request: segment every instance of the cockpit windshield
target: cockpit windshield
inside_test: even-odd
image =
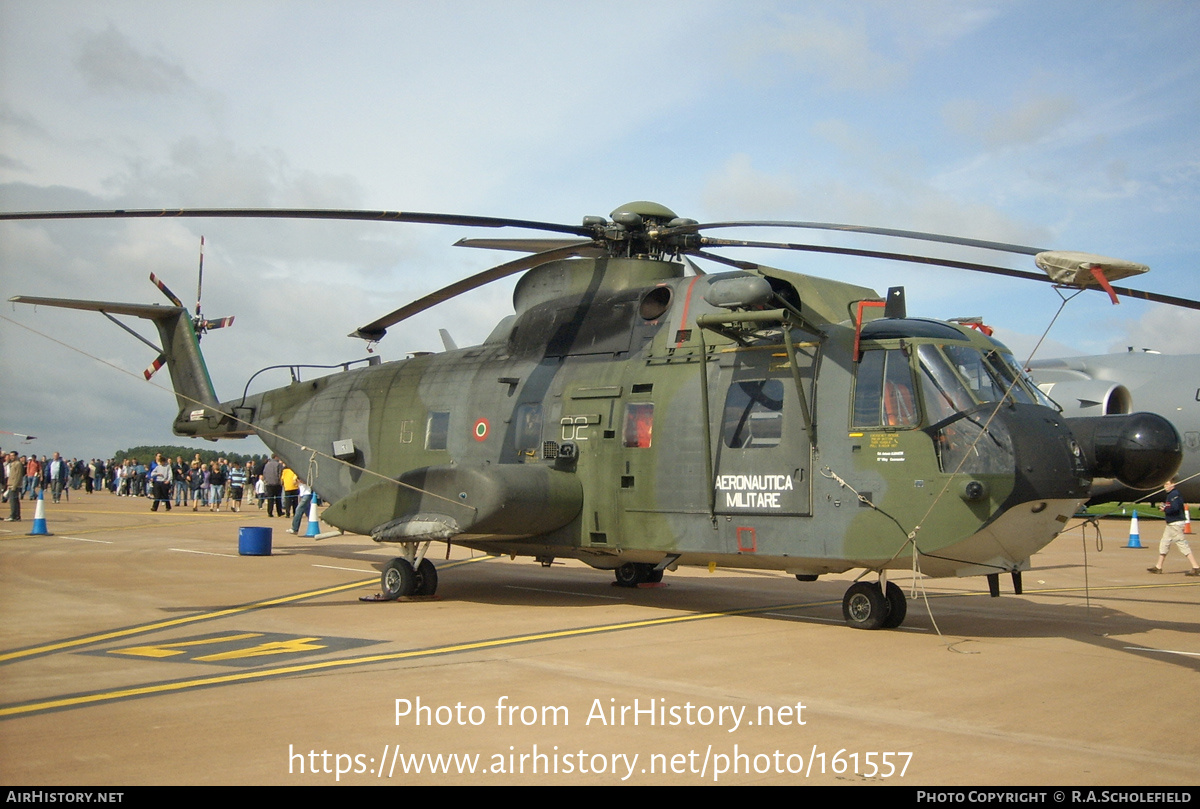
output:
[[[998,350],[983,352],[973,346],[949,344],[939,347],[927,344],[918,347],[918,355],[922,370],[922,378],[936,385],[934,403],[930,404],[931,389],[926,388],[926,405],[931,409],[931,422],[941,402],[965,412],[974,403],[1002,402],[1032,404],[1054,407],[1027,377],[1009,354]],[[969,398],[962,395],[969,390]]]
[[[1013,462],[1011,437],[1004,420],[994,418],[996,404],[1042,403],[1044,399],[1008,354],[1000,350],[983,351],[969,344],[949,343],[919,343],[914,349],[873,349],[864,351],[858,368],[852,425],[858,428],[922,429],[931,436],[942,471],[949,473],[987,474],[1009,471]],[[913,353],[917,363],[909,364]]]
[[[1016,362],[1012,354],[994,350],[987,354],[988,361],[1009,381],[1015,380],[1016,384],[1012,387],[1016,396],[1018,390],[1023,391],[1027,398],[1018,398],[1018,401],[1035,403],[1056,410],[1062,409],[1042,392]]]
[[[985,350],[965,343],[919,343],[914,349],[871,349],[864,351],[857,370],[852,427],[884,427],[910,429],[925,425],[935,426],[964,414],[976,412],[981,406],[989,403],[1054,405],[1036,387],[1009,353],[999,349]],[[915,353],[917,361],[912,369],[910,357]]]

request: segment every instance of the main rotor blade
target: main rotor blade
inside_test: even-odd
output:
[[[375,342],[384,336],[388,327],[463,293],[503,278],[548,262],[592,252],[603,252],[590,240],[577,242],[557,248],[522,257],[461,280],[414,301],[352,332],[349,336]]]
[[[593,232],[585,227],[527,220],[453,214],[373,210],[335,209],[229,208],[195,208],[191,209],[151,209],[19,212],[0,212],[0,220],[118,219],[131,218],[245,218],[374,221],[485,227],[517,227],[586,236]]]
[[[1044,274],[990,265],[931,257],[890,252],[794,243],[761,242],[746,240],[731,240],[701,237],[701,245],[708,247],[746,247],[772,249],[783,249],[918,263],[974,271],[1057,284],[1053,279]],[[1120,295],[1193,309],[1200,310],[1200,301],[1122,287],[1112,286],[1113,291]],[[1090,289],[1098,287],[1082,287]]]
[[[200,236],[200,247],[198,277],[197,298],[195,317],[198,321],[202,319],[201,306],[204,256],[204,235]]]
[[[670,228],[670,233],[687,233],[719,228],[754,227],[796,228],[870,234],[917,240],[930,241],[1019,254],[1034,255],[1046,249],[1027,246],[924,232],[844,224],[795,221],[731,221],[677,226]]]
[[[535,239],[497,239],[475,238],[462,238],[455,242],[453,246],[532,253],[542,252],[560,247],[578,243],[578,239],[557,239],[553,238]]]
[[[756,263],[741,260],[726,258],[726,257],[699,250],[690,250],[688,254],[697,256],[714,262],[723,264],[743,270],[752,270],[757,269],[760,265]]]

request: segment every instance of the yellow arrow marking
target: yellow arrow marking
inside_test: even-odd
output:
[[[194,661],[219,661],[279,654],[297,653],[307,651],[316,651],[328,648],[324,645],[317,644],[313,642],[321,639],[317,637],[297,638],[291,640],[270,642],[244,649],[240,649],[194,658]]]

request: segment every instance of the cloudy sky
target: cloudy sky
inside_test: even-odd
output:
[[[191,3],[3,0],[0,4],[0,210],[297,206],[456,212],[575,223],[634,199],[652,199],[694,219],[802,219],[923,230],[1118,256],[1150,265],[1153,272],[1128,285],[1200,298],[1200,4],[1192,2],[609,2],[285,2],[278,0]],[[386,224],[150,220],[3,224],[0,228],[0,293],[162,302],[147,273],[160,274],[186,303],[194,299],[199,236],[206,236],[204,313],[238,318],[234,328],[208,335],[203,344],[219,395],[229,399],[262,366],[293,362],[329,363],[365,356],[362,343],[344,336],[354,328],[432,289],[511,257],[451,247],[468,229]],[[37,452],[104,457],[129,445],[169,440],[175,397],[139,377],[154,353],[97,314],[5,305],[0,322],[0,430],[38,435]],[[746,258],[875,287],[906,285],[910,313],[935,317],[980,315],[1026,355],[1061,303],[1049,285],[797,253],[742,255]],[[1067,305],[1039,356],[1104,353],[1131,345],[1200,354],[1200,313],[1085,294]],[[480,341],[511,307],[511,284],[498,284],[395,327],[377,349],[386,360],[440,347],[437,328],[447,327],[460,345]],[[1018,257],[946,251],[945,255],[1032,269]],[[854,246],[901,251],[912,246],[861,236]],[[797,239],[797,232],[753,232],[746,237]]]

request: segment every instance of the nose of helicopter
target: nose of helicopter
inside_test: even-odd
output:
[[[1087,497],[1092,476],[1084,454],[1064,418],[1042,407],[1017,405],[999,412],[999,419],[1011,435],[1015,475],[1014,489],[1006,505],[1012,506],[1018,503],[1037,500],[1065,500]]]

